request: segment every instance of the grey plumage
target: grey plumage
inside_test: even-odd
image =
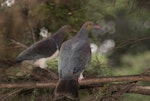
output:
[[[69,25],[65,25],[62,27],[54,34],[53,35],[39,41],[35,43],[25,50],[18,55],[16,59],[17,62],[20,62],[24,60],[36,60],[40,58],[44,58],[52,56],[58,49],[60,49],[61,44],[62,44],[67,33],[69,33],[71,31],[71,27]]]
[[[63,43],[60,50],[60,54],[59,58],[58,67],[59,78],[59,82],[55,90],[55,94],[58,98],[58,96],[64,96],[73,99],[78,98],[78,79],[81,73],[85,68],[88,63],[90,62],[91,58],[91,50],[88,38],[88,34],[91,30],[93,27],[93,23],[91,22],[86,22],[81,28],[77,35],[71,39]],[[68,86],[63,86],[63,85],[67,85]]]

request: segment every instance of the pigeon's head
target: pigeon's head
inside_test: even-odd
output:
[[[63,32],[67,33],[71,32],[72,28],[70,25],[64,25],[62,28]]]
[[[94,23],[90,21],[89,21],[84,24],[84,28],[89,31],[91,31],[93,29]]]

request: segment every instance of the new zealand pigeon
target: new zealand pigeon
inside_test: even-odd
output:
[[[16,59],[16,62],[21,62],[25,60],[36,60],[42,58],[44,58],[52,56],[56,51],[60,49],[61,45],[63,42],[67,33],[69,33],[71,31],[71,27],[69,25],[65,25],[63,26],[54,34],[53,35],[43,39],[35,43],[25,50],[18,55]]]
[[[59,58],[58,63],[58,67],[59,81],[57,86],[56,87],[54,95],[54,99],[58,99],[64,97],[66,97],[72,99],[78,99],[78,82],[81,78],[79,77],[82,77],[82,74],[85,68],[90,61],[91,59],[91,51],[90,44],[88,39],[88,35],[92,29],[93,27],[93,23],[89,21],[90,22],[86,22],[81,28],[77,35],[71,39],[63,43],[60,50]]]

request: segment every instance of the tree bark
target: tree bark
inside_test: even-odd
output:
[[[102,83],[115,82],[128,82],[141,81],[150,82],[150,76],[146,75],[128,75],[126,76],[119,76],[105,77],[96,78],[83,80],[81,83],[82,85],[87,84],[85,85],[90,84],[96,83],[94,84],[98,83]]]
[[[116,76],[108,77],[92,78],[86,79],[81,81],[80,84],[80,85],[85,86],[95,84],[105,83],[114,82],[128,82],[141,81],[150,82],[150,76],[144,75],[128,75],[126,76]],[[57,80],[50,80],[52,81],[44,82],[34,82],[28,83],[30,82],[24,83],[0,83],[0,88],[29,88],[27,87],[31,88],[46,87],[52,87],[56,86],[57,82]]]
[[[129,75],[131,76],[127,75],[129,76],[120,76],[108,77],[94,78],[86,79],[82,81],[81,81],[80,85],[80,89],[94,88],[99,87],[103,87],[104,85],[104,83],[121,82],[127,82],[131,81],[129,82],[141,81],[150,82],[150,76],[142,75]],[[54,88],[57,84],[57,80],[50,80],[52,81],[44,82],[30,82],[14,83],[0,83],[0,88],[40,88],[47,87]],[[125,92],[132,93],[136,93],[141,94],[150,95],[150,86],[139,86],[135,85],[131,87],[130,88],[128,91]],[[125,86],[123,85],[125,84],[117,85],[111,84],[109,87],[112,89],[119,89]]]

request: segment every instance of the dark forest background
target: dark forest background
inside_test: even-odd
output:
[[[85,77],[115,76],[128,75],[140,74],[150,67],[150,0],[0,0],[0,61],[13,61],[19,53],[35,42],[43,38],[41,34],[43,33],[47,34],[51,34],[55,32],[62,26],[68,24],[72,26],[77,30],[79,30],[83,23],[90,20],[99,25],[101,28],[93,31],[93,34],[89,37],[93,47],[93,59],[91,63],[85,72]],[[22,91],[18,95],[7,96],[8,91],[13,92],[14,89],[10,90],[6,90],[2,89],[4,90],[0,90],[0,95],[7,95],[3,97],[9,101],[27,101],[24,99],[28,99],[28,101],[38,101],[38,95],[42,94],[41,98],[44,99],[44,96],[48,96],[48,92],[52,91],[49,89],[45,89],[44,91],[40,89],[34,89]],[[9,81],[14,82],[20,78],[25,77],[26,73],[20,69],[16,67],[9,67],[6,62],[1,62],[0,65],[0,81]],[[150,96],[135,94],[125,94],[119,101],[150,101]],[[96,101],[100,98],[102,92],[97,92],[90,97],[86,90],[80,91],[81,95],[82,101],[87,101],[87,96],[89,96],[88,99],[91,98]],[[52,61],[48,61],[49,68],[56,72],[57,72],[57,60]],[[77,33],[73,33],[67,37],[69,38],[72,37]],[[141,82],[140,84],[149,85],[150,83]],[[47,101],[46,98],[42,101]],[[29,93],[29,95],[25,93]]]

